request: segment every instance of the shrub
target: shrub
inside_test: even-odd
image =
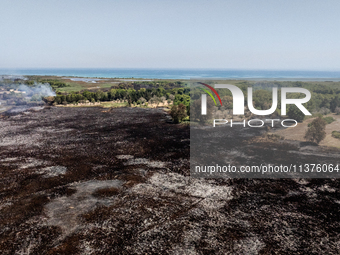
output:
[[[321,115],[326,115],[332,112],[331,111],[331,110],[325,107],[322,107],[319,111],[319,113],[323,114]]]
[[[159,99],[162,104],[165,100],[166,102],[166,98],[163,96],[159,98]]]
[[[330,124],[336,120],[332,117],[330,116],[322,118],[325,120],[327,124]]]
[[[140,97],[138,101],[140,101],[140,104],[145,104],[146,103],[146,99],[142,97],[141,98]]]
[[[176,123],[176,124],[180,122],[187,116],[186,111],[186,106],[182,104],[178,104],[180,105],[173,105],[171,108],[170,114],[173,119],[174,123]]]
[[[323,117],[323,115],[319,113],[316,114],[312,116],[314,117],[321,118],[327,123],[325,124],[330,124],[335,121],[336,121],[333,117],[329,116],[327,117]],[[311,127],[312,123],[310,123],[309,122],[308,127]]]
[[[54,103],[55,97],[51,96],[47,97],[43,97],[42,100],[47,104],[52,105]]]
[[[340,115],[340,107],[336,107],[335,109],[335,113],[338,115]]]
[[[326,134],[325,130],[326,122],[325,120],[320,117],[317,118],[311,122],[310,126],[306,132],[306,133],[304,138],[308,141],[315,142],[318,144],[325,138]]]
[[[340,131],[333,131],[332,133],[332,137],[339,139],[340,139]]]

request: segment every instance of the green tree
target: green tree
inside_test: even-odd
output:
[[[305,116],[303,112],[298,108],[294,105],[289,107],[287,113],[288,117],[297,121],[297,122],[301,122],[303,121]]]
[[[325,138],[326,134],[325,130],[326,124],[327,124],[325,120],[320,117],[319,117],[312,121],[310,126],[306,132],[305,136],[304,138],[308,141],[315,142],[318,144]]]
[[[173,105],[171,109],[170,114],[173,119],[174,123],[176,123],[176,124],[180,122],[187,116],[186,111],[186,106],[184,104],[180,104],[178,105]]]
[[[57,104],[61,104],[62,102],[62,100],[61,95],[60,97],[59,95],[55,97],[55,103]]]
[[[334,98],[333,98],[331,102],[330,103],[330,110],[333,112],[335,112],[336,108],[339,107],[340,107],[340,97],[338,96]]]
[[[117,93],[116,89],[111,89],[108,94],[110,99],[110,100],[114,100],[116,97],[116,91]]]

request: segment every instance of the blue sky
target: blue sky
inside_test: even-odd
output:
[[[1,0],[0,9],[0,68],[144,68],[203,68],[248,69],[325,70],[340,70],[340,1],[336,0],[314,1],[292,0],[260,0],[206,1],[126,0],[47,0]]]

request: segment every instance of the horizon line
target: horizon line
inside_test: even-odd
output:
[[[340,69],[276,69],[256,68],[258,69],[252,68],[203,68],[187,67],[183,68],[179,67],[163,67],[165,68],[159,67],[14,67],[0,67],[0,70],[35,70],[39,69],[42,70],[46,70],[55,69],[64,70],[69,69],[67,70],[92,69],[103,70],[107,69],[128,70],[207,70],[230,71],[288,71],[292,72],[298,71],[331,72],[340,72]]]

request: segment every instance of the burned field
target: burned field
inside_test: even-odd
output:
[[[200,179],[190,178],[189,158],[190,154],[189,127],[184,125],[175,125],[167,122],[168,117],[163,111],[155,109],[121,108],[109,110],[98,108],[70,108],[48,107],[38,111],[30,111],[0,116],[0,254],[200,254],[336,254],[340,252],[340,197],[339,192],[340,184],[337,179]],[[274,163],[305,162],[312,160],[339,162],[339,151],[290,143],[286,144],[254,139],[260,132],[247,136],[229,135],[229,142],[234,145],[227,155],[237,164],[254,164],[273,157]]]

